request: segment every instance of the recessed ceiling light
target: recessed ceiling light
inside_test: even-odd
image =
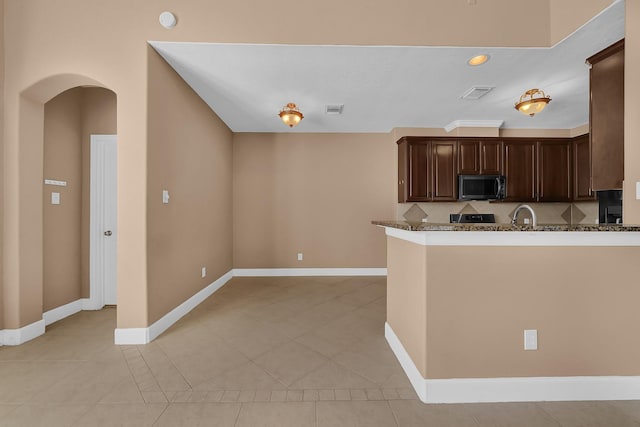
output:
[[[487,54],[482,54],[474,56],[467,61],[467,64],[471,66],[478,66],[483,64],[487,62],[490,58],[491,57]]]

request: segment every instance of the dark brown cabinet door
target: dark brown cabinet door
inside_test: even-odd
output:
[[[476,175],[480,174],[480,141],[460,141],[458,145],[458,174],[465,175]]]
[[[594,200],[595,196],[591,189],[591,150],[590,146],[589,135],[588,134],[578,137],[573,140],[573,200],[577,201],[590,200]]]
[[[504,140],[504,170],[506,178],[507,190],[507,194],[506,201],[535,201],[537,183],[536,174],[537,170],[536,159],[536,141],[512,141]]]
[[[398,202],[453,201],[457,200],[457,164],[458,160],[457,149],[458,144],[456,140],[433,140],[417,137],[403,137],[398,142]]]
[[[571,201],[571,140],[546,140],[539,142],[538,148],[538,201],[543,202],[566,202]]]
[[[407,201],[430,201],[432,192],[431,190],[430,167],[430,145],[428,141],[422,142],[411,142],[409,145],[409,192]]]
[[[454,141],[431,141],[431,156],[433,191],[432,199],[435,201],[453,201],[457,200],[457,188],[456,184],[457,176],[457,143]]]
[[[398,143],[398,203],[403,203],[407,202],[409,185],[407,173],[408,175],[409,166],[408,164],[409,160],[408,145],[409,145],[408,141],[404,140],[400,140]]]
[[[591,64],[590,77],[590,130],[592,157],[592,191],[600,190],[621,189],[624,176],[624,39],[586,60]]]
[[[481,141],[479,146],[480,152],[480,173],[486,175],[501,175],[503,170],[502,163],[502,156],[503,150],[501,141]]]

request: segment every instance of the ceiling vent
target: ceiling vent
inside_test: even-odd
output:
[[[495,87],[483,86],[474,86],[467,90],[461,97],[462,99],[469,100],[476,100],[480,98],[489,92]]]
[[[329,115],[338,115],[342,114],[344,105],[342,104],[335,104],[333,105],[326,105],[325,108],[325,113]]]

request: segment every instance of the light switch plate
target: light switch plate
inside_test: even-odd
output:
[[[170,198],[168,190],[163,190],[163,193],[162,198],[163,204],[168,204]]]
[[[537,340],[537,330],[524,330],[524,350],[536,350],[538,349]]]
[[[298,261],[302,261],[303,259],[303,253],[298,253],[297,255],[297,259]]]
[[[51,195],[51,204],[54,205],[60,205],[60,193],[58,192],[52,192]]]
[[[640,182],[636,182],[636,199],[639,200],[640,200]]]

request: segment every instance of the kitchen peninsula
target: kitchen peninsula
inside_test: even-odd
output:
[[[394,221],[373,221],[374,225],[384,227],[387,235],[387,311],[386,338],[423,402],[461,402],[640,399],[640,284],[636,268],[640,259],[640,226],[622,225],[544,225],[535,227],[500,224],[412,224]]]

